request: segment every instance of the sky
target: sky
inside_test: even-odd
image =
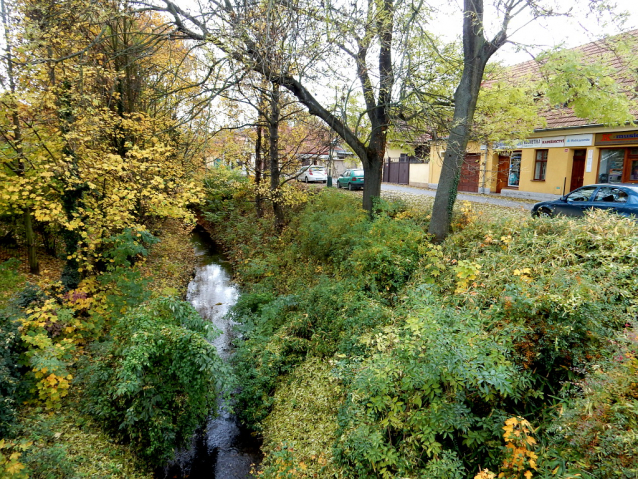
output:
[[[607,35],[638,28],[638,14],[631,12],[636,9],[637,0],[611,0],[617,5],[616,12],[624,11],[628,13],[627,19],[620,30],[609,22],[609,18],[589,14],[588,0],[553,0],[558,8],[566,9],[572,6],[571,17],[562,17],[538,20],[523,26],[530,18],[521,18],[512,26],[516,28],[521,27],[510,39],[519,44],[528,46],[527,48],[533,55],[558,45],[570,48],[590,42]],[[446,5],[441,8],[441,13],[436,16],[436,20],[431,26],[433,30],[447,40],[453,40],[460,37],[462,26],[462,0],[452,0]],[[524,51],[518,51],[515,45],[507,44],[496,54],[495,59],[501,61],[507,65],[511,65],[532,59],[531,54]],[[489,8],[490,1],[486,0],[485,23],[488,36],[496,34],[497,29],[494,20],[497,16]]]

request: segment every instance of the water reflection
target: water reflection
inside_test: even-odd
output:
[[[257,444],[239,425],[236,417],[227,412],[222,401],[218,405],[218,416],[209,420],[204,430],[199,432],[193,439],[191,448],[178,454],[173,464],[157,476],[167,478],[245,479],[250,477],[251,465],[259,461],[259,452]],[[188,286],[187,299],[203,317],[209,320],[221,331],[221,335],[213,342],[222,358],[227,360],[232,351],[233,327],[235,323],[225,316],[239,298],[239,289],[232,279],[231,265],[214,247],[206,233],[198,228],[193,234],[192,238],[198,262],[194,277]]]

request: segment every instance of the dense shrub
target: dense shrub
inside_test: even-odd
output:
[[[303,425],[291,434],[294,444],[284,440],[279,430],[289,425],[281,411],[314,388],[300,381],[309,365],[319,360],[339,366],[331,370],[340,387],[332,389],[334,402],[345,400],[338,415],[322,419],[335,442],[326,459],[331,473],[345,477],[475,477],[496,477],[486,467],[505,477],[606,477],[634,477],[636,468],[635,352],[630,349],[619,355],[616,344],[628,342],[617,334],[635,337],[631,325],[638,309],[638,279],[634,271],[638,260],[638,228],[633,221],[598,212],[579,220],[560,218],[533,220],[526,215],[476,216],[466,204],[455,214],[454,233],[441,245],[432,245],[426,237],[427,211],[416,211],[407,204],[377,203],[375,219],[369,219],[350,196],[327,190],[312,198],[279,237],[270,236],[245,207],[232,223],[218,224],[222,240],[240,231],[242,246],[231,240],[229,249],[250,292],[234,308],[237,321],[244,324],[235,361],[244,386],[239,398],[244,420],[263,433],[268,444],[267,477],[310,477],[307,467],[321,475],[323,466],[308,459],[310,443],[299,440]]]
[[[171,459],[176,448],[184,446],[215,404],[221,381],[226,378],[225,368],[210,341],[216,333],[211,324],[203,320],[190,304],[170,298],[160,298],[135,308],[114,323],[109,341],[96,345],[92,362],[86,365],[83,374],[87,389],[87,411],[100,420],[117,436],[131,443],[145,459],[156,465],[163,464]]]
[[[16,303],[16,298],[11,296],[22,286],[23,277],[18,271],[19,262],[14,259],[0,263],[0,291],[4,291],[4,297],[0,298],[0,437],[7,437],[16,419],[21,386],[18,365],[19,351],[20,347],[19,324],[17,320],[19,310]]]

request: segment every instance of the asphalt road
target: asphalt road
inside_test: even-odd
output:
[[[459,193],[456,200],[475,202],[476,203],[490,204],[507,207],[518,208],[522,208],[526,210],[531,210],[532,204],[501,198],[493,197],[489,195],[479,195]],[[393,184],[383,183],[381,186],[382,191],[394,191],[416,195],[420,195],[434,197],[437,191]]]

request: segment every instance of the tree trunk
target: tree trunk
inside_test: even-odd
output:
[[[32,274],[39,274],[39,266],[36,254],[36,238],[33,227],[32,220],[32,214],[30,208],[25,208],[23,213],[24,223],[26,233],[26,237],[28,252],[28,259],[29,269]]]
[[[381,195],[381,185],[383,170],[383,160],[385,152],[385,147],[382,152],[376,151],[369,152],[364,163],[364,173],[363,206],[364,209],[372,214],[374,203],[374,198],[379,198]],[[367,169],[365,167],[367,162]]]
[[[280,189],[279,178],[280,174],[279,163],[279,134],[280,112],[280,86],[273,82],[270,101],[270,112],[268,120],[269,130],[269,148],[270,170],[270,190],[272,200],[275,230],[282,231],[284,224],[284,213],[280,198]]]
[[[262,155],[262,125],[258,123],[256,134],[257,132],[255,148],[255,174],[256,196],[255,195],[256,213],[258,218],[262,218],[264,213],[263,208],[263,195],[261,194],[259,189],[261,185],[262,179],[263,164]]]
[[[450,229],[453,206],[456,200],[461,169],[474,117],[479,92],[486,64],[491,56],[505,43],[506,37],[504,32],[499,33],[493,42],[486,42],[483,31],[483,0],[465,0],[464,7],[463,41],[464,51],[464,63],[461,81],[455,92],[455,107],[452,125],[443,162],[441,173],[436,193],[429,229],[429,233],[434,235],[436,242],[442,242],[447,236]]]

